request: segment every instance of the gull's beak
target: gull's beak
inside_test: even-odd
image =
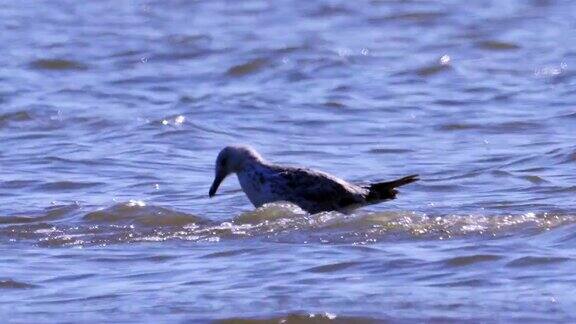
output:
[[[225,179],[226,175],[226,174],[222,172],[218,172],[215,178],[209,191],[209,197],[213,197],[215,195],[218,188],[222,181]]]

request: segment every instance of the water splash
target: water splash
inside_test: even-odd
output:
[[[395,211],[372,213],[360,211],[353,213],[327,212],[311,215],[294,205],[286,202],[268,204],[253,211],[244,213],[228,221],[216,222],[195,215],[158,206],[149,205],[136,199],[107,208],[89,212],[74,218],[65,213],[78,212],[77,208],[68,208],[54,217],[54,210],[45,212],[53,214],[28,219],[24,222],[19,218],[6,218],[0,230],[0,238],[15,241],[33,240],[44,246],[74,246],[120,244],[139,242],[155,242],[173,240],[217,242],[221,240],[253,238],[291,243],[327,243],[368,244],[380,241],[425,240],[442,240],[462,238],[471,236],[489,238],[522,233],[536,234],[565,225],[576,223],[576,216],[572,215],[527,213],[519,215],[427,215],[422,213],[406,211]]]

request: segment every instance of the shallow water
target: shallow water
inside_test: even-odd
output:
[[[13,1],[0,4],[0,176],[0,312],[8,322],[189,321],[335,322],[430,321],[575,322],[576,210],[574,206],[576,150],[575,66],[576,62],[576,3],[572,1],[372,1],[284,1],[96,1]],[[352,181],[384,180],[418,172],[423,180],[403,188],[397,200],[344,213],[333,212],[309,215],[292,205],[281,203],[254,210],[233,178],[227,179],[214,199],[207,197],[218,149],[230,143],[250,143],[270,160],[319,168]]]

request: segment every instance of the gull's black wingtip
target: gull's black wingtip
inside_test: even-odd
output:
[[[398,187],[415,182],[420,180],[419,176],[418,174],[415,174],[407,176],[386,183],[389,188],[394,188]]]
[[[387,182],[375,183],[371,184],[368,188],[369,192],[367,199],[370,201],[376,201],[386,199],[394,199],[397,193],[396,188],[418,181],[420,179],[418,174],[415,174],[407,176],[391,181]]]
[[[410,183],[415,182],[420,180],[420,176],[418,174],[414,174],[402,178],[396,181],[402,180],[406,181],[405,183],[401,184],[401,185]]]

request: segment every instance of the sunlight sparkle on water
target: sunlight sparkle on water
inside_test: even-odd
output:
[[[445,54],[446,55],[441,56],[440,60],[439,60],[441,65],[449,65],[451,62],[451,58],[450,56]]]
[[[145,207],[146,205],[147,204],[143,201],[139,200],[129,200],[129,201],[126,205],[126,206],[131,207]]]
[[[180,125],[184,123],[185,119],[185,117],[181,115],[180,115],[176,117],[174,121],[175,123],[175,125]]]

